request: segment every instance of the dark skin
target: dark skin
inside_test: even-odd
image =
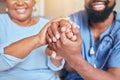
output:
[[[77,40],[76,41],[72,41],[66,37],[65,33],[60,33],[60,39],[58,40],[54,43],[51,44],[55,47],[53,49],[66,60],[70,67],[71,67],[79,74],[85,79],[83,80],[120,80],[120,68],[112,67],[108,67],[110,68],[106,71],[104,71],[100,69],[95,68],[83,59],[82,55],[81,54],[82,38],[80,36],[79,31],[76,30],[76,29],[72,29],[73,33],[77,36]],[[104,32],[109,26],[110,25],[112,24],[114,17],[114,16],[113,12],[111,12],[108,18],[103,22],[95,23],[90,21],[90,27],[92,31],[92,33],[94,36],[94,40],[96,41],[100,40],[99,39],[100,34]],[[114,0],[108,0],[109,2],[108,6],[110,6],[114,4]],[[87,4],[91,1],[89,0],[85,0],[85,6],[87,6]],[[94,10],[101,10],[99,9],[95,7],[94,6]],[[52,28],[58,27],[59,26],[55,26],[53,27],[52,25]],[[50,35],[51,35],[51,33],[47,33]],[[53,35],[55,32],[54,30],[54,32]]]

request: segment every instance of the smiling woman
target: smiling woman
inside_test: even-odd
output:
[[[8,10],[8,12],[4,14],[0,14],[0,56],[0,65],[1,63],[0,70],[0,80],[59,80],[59,78],[55,73],[55,71],[61,70],[64,64],[64,60],[62,58],[55,60],[57,59],[52,59],[51,57],[47,56],[45,52],[46,46],[43,46],[47,44],[46,37],[46,33],[47,27],[45,26],[44,28],[44,25],[49,21],[46,19],[42,18],[38,18],[32,17],[33,8],[36,2],[33,0],[5,0],[6,6]],[[43,26],[43,30],[42,28]]]
[[[6,0],[6,5],[8,9],[9,13],[10,18],[11,16],[12,21],[13,21],[18,24],[24,26],[30,26],[36,23],[37,23],[38,20],[34,19],[35,18],[30,17],[32,13],[33,9],[33,7],[35,4],[34,0]],[[21,23],[22,21],[22,25]]]

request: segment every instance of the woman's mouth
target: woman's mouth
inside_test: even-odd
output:
[[[20,8],[16,9],[17,13],[18,13],[22,14],[25,13],[26,9],[24,8]]]

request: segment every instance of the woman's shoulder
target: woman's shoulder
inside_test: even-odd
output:
[[[5,18],[9,17],[7,13],[3,13],[5,14],[0,14],[0,18],[4,18],[7,17]]]
[[[38,23],[36,24],[43,26],[50,21],[49,20],[49,19],[42,17],[37,18],[39,19]]]
[[[41,29],[42,29],[42,27],[46,25],[49,21],[49,19],[42,17],[37,18],[39,19],[37,23],[34,25],[32,26],[35,26]]]
[[[6,13],[4,14],[0,14],[0,22],[2,23],[8,21],[10,18],[8,14]]]
[[[39,17],[39,21],[42,22],[49,22],[49,19],[48,19],[44,17]]]

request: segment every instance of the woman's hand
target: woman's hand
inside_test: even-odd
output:
[[[60,17],[56,18],[48,22],[37,35],[37,36],[39,40],[40,45],[39,43],[40,46],[47,44],[48,42],[46,41],[48,41],[46,37],[47,31],[49,28],[50,27],[52,26],[50,25],[54,23],[52,22],[58,22],[63,19],[68,20],[68,18],[64,17]],[[57,32],[57,27],[54,27],[53,30],[56,37],[54,40],[57,38],[58,40],[60,37],[58,30]],[[50,42],[50,39],[49,40]]]

